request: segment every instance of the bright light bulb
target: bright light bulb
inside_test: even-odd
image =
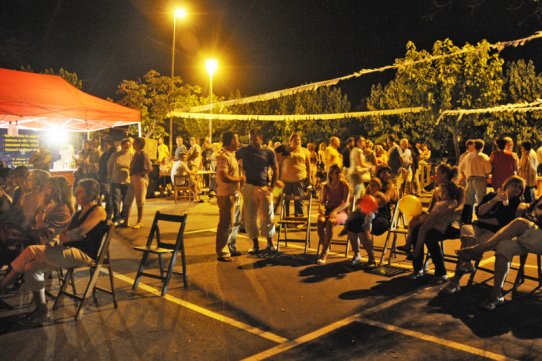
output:
[[[217,69],[218,65],[218,61],[215,59],[206,59],[205,61],[205,65],[208,73],[211,78]]]
[[[179,8],[175,10],[175,17],[178,18],[182,19],[186,18],[187,14],[187,11],[183,8]]]

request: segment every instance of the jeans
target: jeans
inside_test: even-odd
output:
[[[217,256],[230,256],[231,252],[236,251],[236,240],[239,227],[240,213],[240,199],[238,194],[233,195],[217,196],[217,202],[219,209],[219,222],[217,227],[216,244],[216,250]]]
[[[257,186],[245,183],[242,190],[243,198],[243,208],[245,225],[248,237],[253,240],[257,238],[259,234],[270,239],[274,236],[275,233],[273,203],[273,198],[271,190],[266,186]],[[258,214],[260,219],[260,234],[258,231]]]
[[[435,276],[442,276],[448,274],[445,267],[444,256],[439,242],[444,240],[458,238],[457,230],[449,226],[448,229],[443,233],[433,229],[427,232],[426,238],[424,243],[427,247],[429,255],[435,267]],[[424,262],[424,252],[421,252],[413,261],[413,266],[414,272],[418,272],[422,270]]]
[[[296,196],[304,196],[303,183],[304,182],[288,183],[285,182],[285,185],[283,191],[283,195]],[[304,202],[301,200],[294,200],[294,208],[295,216],[299,216],[302,217],[304,213],[303,209],[304,207]],[[285,200],[285,213],[288,217],[290,213],[290,202]]]
[[[128,184],[111,183],[111,190],[112,204],[113,208],[112,217],[113,221],[118,221],[121,219],[127,219],[127,213],[126,215],[127,209],[126,200],[128,188]],[[122,203],[122,208],[120,207]]]

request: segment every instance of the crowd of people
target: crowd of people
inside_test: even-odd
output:
[[[304,148],[301,132],[292,133],[286,144],[266,142],[260,127],[249,130],[249,144],[241,146],[238,134],[229,130],[222,135],[221,147],[206,140],[201,148],[195,138],[190,138],[190,148],[185,147],[182,137],[176,137],[177,147],[172,157],[162,138],[158,140],[157,157],[161,167],[170,164],[164,177],[174,184],[183,176],[200,202],[199,170],[213,169],[217,173],[206,180],[210,197],[216,195],[219,217],[216,239],[217,260],[228,263],[243,253],[237,247],[237,233],[243,224],[252,243],[249,254],[261,253],[259,236],[266,238],[265,251],[274,251],[276,197],[280,194],[302,196],[312,193],[319,198],[317,232],[321,249],[315,260],[320,265],[325,265],[331,240],[338,235],[347,235],[354,254],[349,263],[367,268],[376,267],[372,238],[389,231],[393,210],[401,196],[424,193],[432,155],[426,144],[411,145],[408,140],[389,135],[386,144],[375,144],[361,136],[347,139],[345,147],[341,149],[339,137],[331,137],[328,144],[309,143]],[[144,206],[152,165],[145,151],[145,138],[125,138],[118,144],[106,138],[100,146],[96,140],[86,141],[78,157],[74,185],[75,203],[72,194],[72,187],[64,177],[51,175],[47,170],[22,166],[12,169],[0,168],[0,265],[10,265],[10,271],[0,284],[0,293],[22,275],[34,294],[35,310],[20,319],[24,324],[42,324],[48,317],[44,291],[45,275],[51,269],[89,264],[96,256],[104,226],[108,220],[119,226],[128,226],[131,206],[135,199],[138,219],[132,228],[143,228]],[[412,280],[424,275],[424,248],[426,247],[435,267],[433,282],[444,285],[442,292],[455,293],[461,290],[460,281],[464,275],[475,270],[473,263],[489,250],[496,251],[494,289],[482,306],[490,310],[503,303],[502,288],[514,256],[530,253],[542,254],[542,198],[537,198],[542,160],[542,147],[535,151],[529,141],[520,143],[521,155],[514,153],[513,141],[508,137],[498,137],[489,156],[484,153],[485,145],[481,139],[468,140],[457,167],[436,161],[431,185],[432,197],[428,211],[410,220],[406,244],[399,247],[413,263]],[[459,258],[453,278],[448,280],[440,240],[461,239]],[[370,212],[355,206],[367,196],[375,198],[376,206]],[[301,218],[307,210],[299,197],[293,204],[294,215]],[[367,262],[362,265],[361,248],[367,253]],[[291,212],[289,204],[285,204],[286,215]]]
[[[348,139],[344,148],[340,149],[340,138],[331,136],[328,144],[320,143],[317,152],[315,143],[302,147],[301,133],[293,133],[286,144],[270,143],[266,146],[260,129],[252,129],[249,144],[237,150],[239,143],[237,134],[229,132],[224,135],[223,144],[229,148],[217,156],[217,178],[220,218],[217,239],[217,260],[227,262],[240,253],[235,246],[237,228],[243,222],[254,245],[248,253],[259,253],[257,221],[261,221],[259,234],[267,239],[267,250],[274,250],[273,193],[277,189],[287,195],[302,196],[310,192],[318,193],[320,203],[317,230],[321,250],[316,259],[317,264],[325,264],[331,240],[338,234],[347,236],[354,254],[350,264],[361,265],[360,248],[368,254],[364,268],[376,267],[372,237],[384,234],[390,227],[393,209],[404,195],[418,195],[425,190],[427,173],[431,168],[431,153],[426,144],[411,145],[408,140],[389,135],[386,145],[373,143],[361,136]],[[516,155],[511,137],[497,137],[488,155],[484,154],[485,145],[482,139],[470,139],[456,166],[436,161],[431,185],[432,197],[428,210],[410,221],[407,242],[397,248],[406,252],[413,265],[412,280],[424,276],[424,248],[426,247],[435,267],[433,283],[444,284],[443,293],[457,293],[460,289],[460,280],[467,273],[476,271],[472,261],[480,258],[484,251],[496,250],[495,280],[493,293],[480,306],[491,310],[503,302],[502,289],[513,256],[531,253],[542,254],[541,230],[542,220],[542,201],[535,196],[539,192],[542,157],[542,147],[535,151],[530,141],[520,143],[521,155]],[[458,262],[453,279],[448,280],[440,240],[461,239]],[[356,202],[367,195],[373,196],[377,204],[376,209],[366,213],[359,207]],[[303,216],[302,201],[294,205],[295,216]]]

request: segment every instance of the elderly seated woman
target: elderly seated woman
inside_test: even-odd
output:
[[[82,179],[76,189],[76,202],[81,205],[81,210],[75,213],[66,229],[60,233],[60,243],[51,243],[47,245],[36,245],[27,247],[11,264],[12,270],[5,276],[0,285],[0,293],[4,291],[20,274],[24,274],[25,284],[33,293],[34,301],[36,306],[34,311],[19,318],[19,322],[25,326],[40,326],[49,320],[49,314],[46,303],[45,294],[45,273],[57,268],[66,268],[90,265],[97,256],[106,225],[106,211],[98,203],[100,195],[100,186],[98,182],[92,179]]]
[[[502,294],[503,286],[510,269],[510,265],[514,256],[518,255],[523,256],[529,253],[542,254],[542,197],[534,201],[522,217],[515,219],[484,242],[472,247],[464,248],[457,252],[460,258],[467,260],[480,258],[487,250],[495,250],[494,282],[492,291],[488,299],[481,303],[480,307],[488,310],[492,310],[505,302]]]
[[[44,194],[43,203],[33,207],[37,210],[33,219],[24,228],[20,224],[6,223],[0,224],[0,265],[8,264],[20,253],[22,249],[30,245],[37,244],[46,244],[56,237],[63,228],[69,224],[73,211],[73,206],[70,183],[63,177],[52,177],[47,179],[44,189]]]

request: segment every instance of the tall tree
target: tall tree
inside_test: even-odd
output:
[[[418,106],[428,107],[432,111],[416,114],[407,114],[390,117],[377,117],[369,135],[374,138],[383,138],[390,132],[395,132],[414,141],[428,142],[432,148],[438,150],[449,148],[453,144],[457,157],[459,152],[458,139],[470,137],[488,137],[487,130],[491,120],[485,117],[465,116],[458,123],[457,118],[448,118],[438,127],[436,121],[440,113],[445,110],[462,108],[467,109],[487,107],[497,105],[503,96],[502,88],[503,84],[502,69],[503,61],[498,52],[492,50],[487,41],[482,41],[475,45],[467,44],[461,48],[454,45],[450,39],[435,42],[431,54],[427,51],[418,51],[412,41],[407,44],[405,58],[396,60],[406,66],[399,68],[394,79],[385,86],[379,84],[373,87],[366,106],[371,110],[382,109],[391,109]],[[410,65],[406,65],[432,56],[440,56],[435,59]]]
[[[142,77],[142,79],[134,80],[124,80],[118,85],[117,93],[123,95],[119,103],[140,110],[141,114],[141,119],[142,131],[145,137],[156,137],[169,135],[169,123],[168,113],[176,107],[181,108],[199,105],[205,100],[201,98],[202,91],[202,87],[184,84],[181,78],[177,76],[172,78],[168,76],[164,76],[155,70],[151,70]],[[178,119],[174,119],[174,134],[189,132],[189,134],[200,135],[199,127],[195,126],[194,122],[186,122]]]
[[[231,107],[228,111],[235,114],[276,115],[341,113],[350,111],[351,105],[347,98],[339,88],[326,88],[308,91],[272,100]],[[261,126],[269,139],[285,141],[293,131],[302,131],[305,141],[317,142],[327,140],[330,135],[346,136],[352,129],[347,126],[353,122],[349,120],[333,120],[329,121],[319,120],[285,121],[272,122],[242,121],[224,123],[220,125],[224,130],[226,126],[232,126],[241,134],[247,134],[250,127]],[[239,92],[234,97],[240,97]]]
[[[83,86],[82,80],[78,77],[77,73],[68,71],[61,67],[58,71],[52,68],[46,68],[40,73],[51,75],[56,75],[60,76],[69,83],[81,90]],[[21,67],[21,71],[32,72],[36,72],[29,65]]]

